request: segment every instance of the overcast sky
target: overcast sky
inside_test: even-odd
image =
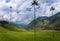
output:
[[[33,6],[31,5],[33,1],[33,0],[0,0],[0,21],[1,19],[8,20],[9,21],[10,20],[11,22],[18,23],[18,24],[29,24],[33,19],[34,16],[33,17],[34,13],[33,13],[34,11],[33,11]],[[39,17],[39,16],[48,16],[48,17],[52,15],[52,12],[50,11],[51,6],[53,6],[55,9],[53,12],[54,14],[60,11],[60,0],[37,0],[38,3],[38,6],[36,6],[36,17]],[[9,7],[12,6],[12,8]],[[11,19],[11,20],[10,19]]]

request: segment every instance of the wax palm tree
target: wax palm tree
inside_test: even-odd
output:
[[[35,5],[39,5],[38,4],[36,0],[33,0],[33,3],[32,4],[34,8],[34,41],[36,41],[36,26],[35,28],[36,20],[36,12]]]
[[[53,11],[56,9],[52,6],[50,9],[51,12],[52,10],[52,17],[53,15]]]
[[[11,19],[12,7],[11,5],[10,7],[10,11],[9,15],[10,13],[9,17],[10,15],[9,24],[11,20]]]
[[[55,8],[53,7],[51,7],[50,10],[51,11],[55,10]]]
[[[37,1],[35,0],[33,0],[32,6],[33,5],[38,5]]]
[[[51,6],[50,11],[52,11],[52,15],[53,17],[53,12],[55,9],[56,8],[52,7]],[[54,39],[54,30],[53,32],[53,35],[52,35]],[[55,27],[52,27],[52,31],[54,28]]]

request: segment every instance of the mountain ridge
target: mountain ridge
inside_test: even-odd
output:
[[[58,20],[60,19],[60,12],[57,13],[54,15],[49,17],[40,17],[36,19],[36,23],[35,22],[36,30],[38,28],[38,29],[51,29],[54,28],[55,29],[56,28],[57,29],[58,27],[57,28],[55,27],[55,25],[52,25],[56,23],[56,25],[58,25],[56,22],[57,21],[59,23]],[[29,24],[27,29],[33,29],[34,27],[33,25],[34,25],[34,20]],[[60,25],[60,24],[59,25]],[[60,28],[59,29],[60,29]]]

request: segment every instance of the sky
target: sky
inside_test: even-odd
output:
[[[13,22],[19,24],[26,24],[26,25],[30,23],[34,18],[34,10],[32,5],[31,5],[33,1],[34,0],[0,0],[0,20],[5,20]],[[36,18],[40,17],[41,16],[48,16],[48,17],[52,15],[52,11],[50,11],[50,9],[52,6],[56,9],[53,11],[53,14],[57,14],[55,13],[60,12],[60,0],[37,0],[38,4],[38,6],[35,6],[36,10]],[[11,7],[13,8],[10,8]]]

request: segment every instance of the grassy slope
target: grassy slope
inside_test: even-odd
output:
[[[2,33],[10,31],[9,30],[4,28],[0,26],[0,32]]]
[[[5,33],[0,33],[0,41],[34,41],[34,33],[32,32],[9,32]],[[46,30],[48,31],[41,31],[37,32],[37,36],[36,41],[60,41],[60,31],[56,31],[52,32],[54,31],[50,31]],[[54,35],[53,36],[53,34],[54,34]]]
[[[27,31],[21,27],[16,26],[12,24],[2,23],[4,24],[0,24],[0,32],[4,32],[13,31]]]
[[[3,27],[11,31],[24,31],[26,30],[21,27],[16,26],[12,24],[4,24],[4,26]]]

